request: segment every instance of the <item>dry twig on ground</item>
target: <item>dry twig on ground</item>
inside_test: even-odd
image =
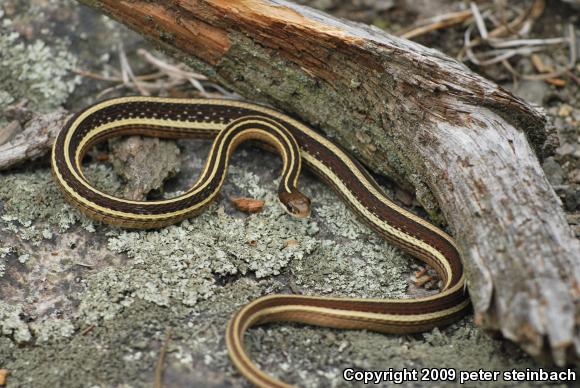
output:
[[[545,5],[544,0],[534,0],[529,7],[522,7],[520,2],[513,2],[501,1],[479,5],[475,2],[471,2],[469,9],[446,14],[431,18],[418,21],[413,27],[401,31],[399,35],[406,38],[417,37],[429,32],[462,24],[466,25],[464,36],[464,44],[458,55],[459,60],[468,61],[478,66],[486,67],[498,64],[504,67],[512,75],[515,84],[520,80],[545,80],[550,83],[560,86],[565,85],[565,81],[556,77],[567,76],[578,83],[578,77],[573,73],[576,62],[576,35],[574,25],[568,25],[566,36],[551,38],[532,38],[531,33],[534,25],[544,12]],[[569,61],[559,67],[544,71],[536,66],[539,53],[543,53],[561,47],[567,47]],[[538,73],[534,74],[522,74],[509,60],[516,57],[530,57]],[[479,36],[474,37],[476,30]]]
[[[154,55],[150,52],[142,48],[137,51],[138,55],[149,65],[155,68],[154,72],[141,75],[135,75],[127,55],[122,45],[118,48],[120,69],[111,69],[112,75],[104,75],[76,68],[75,72],[80,75],[102,81],[115,82],[116,85],[103,90],[96,96],[99,98],[121,89],[126,89],[147,96],[154,94],[160,95],[165,94],[176,88],[191,85],[203,97],[239,98],[239,96],[208,80],[206,76],[192,71],[183,64],[175,64]]]

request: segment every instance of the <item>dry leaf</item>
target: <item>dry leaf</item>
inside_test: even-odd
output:
[[[251,198],[243,197],[230,197],[230,200],[235,207],[239,210],[248,213],[255,213],[259,212],[263,209],[265,202],[264,200],[255,199]]]
[[[427,273],[427,268],[425,267],[421,268],[420,270],[415,272],[415,277],[417,278],[421,277]]]
[[[432,280],[432,276],[428,275],[425,275],[415,280],[415,282],[414,282],[416,286],[420,287],[422,286],[429,281]]]
[[[544,63],[541,58],[538,54],[533,54],[530,56],[533,64],[537,71],[541,73],[551,73],[555,71],[555,70],[552,66],[544,64]]]
[[[546,82],[559,87],[564,87],[566,84],[566,80],[558,78],[553,78],[545,80]]]

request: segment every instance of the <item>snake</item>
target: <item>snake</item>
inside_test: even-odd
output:
[[[68,201],[89,217],[124,228],[143,229],[161,228],[197,214],[207,207],[219,194],[225,179],[231,155],[239,144],[251,140],[280,155],[282,160],[278,197],[285,211],[294,217],[309,217],[311,210],[311,200],[298,190],[298,181],[303,164],[334,189],[354,213],[386,240],[434,269],[443,283],[439,292],[431,295],[397,299],[339,297],[295,294],[264,295],[242,306],[228,321],[225,338],[230,359],[244,377],[257,387],[287,387],[292,386],[261,370],[250,358],[244,345],[244,337],[249,328],[272,322],[292,322],[338,329],[363,329],[382,333],[401,334],[421,332],[453,323],[466,314],[470,308],[465,276],[456,242],[444,231],[393,202],[363,165],[342,147],[322,134],[288,115],[262,105],[230,99],[187,99],[135,96],[115,98],[97,103],[73,115],[56,137],[51,154],[52,173],[57,184]],[[214,139],[200,176],[188,190],[172,198],[140,201],[117,197],[96,189],[83,174],[82,165],[84,156],[91,147],[110,137],[137,135],[172,139],[187,138]]]

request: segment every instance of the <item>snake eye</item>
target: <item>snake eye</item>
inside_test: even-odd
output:
[[[287,192],[280,193],[279,196],[281,202],[287,212],[293,216],[301,218],[305,218],[309,216],[311,211],[310,206],[311,202],[309,198],[297,191],[294,191],[289,193]]]

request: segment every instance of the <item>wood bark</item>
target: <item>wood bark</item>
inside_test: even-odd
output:
[[[566,222],[560,202],[545,177],[538,161],[555,145],[543,115],[523,101],[438,51],[390,35],[378,29],[337,19],[311,9],[280,0],[182,0],[178,1],[126,0],[78,0],[102,11],[139,32],[168,52],[249,99],[270,104],[297,117],[333,137],[378,173],[390,176],[402,185],[415,191],[419,200],[435,219],[442,213],[458,243],[466,269],[477,322],[486,328],[499,331],[535,356],[550,355],[560,365],[575,360],[580,351],[579,325],[580,317],[580,247]]]

